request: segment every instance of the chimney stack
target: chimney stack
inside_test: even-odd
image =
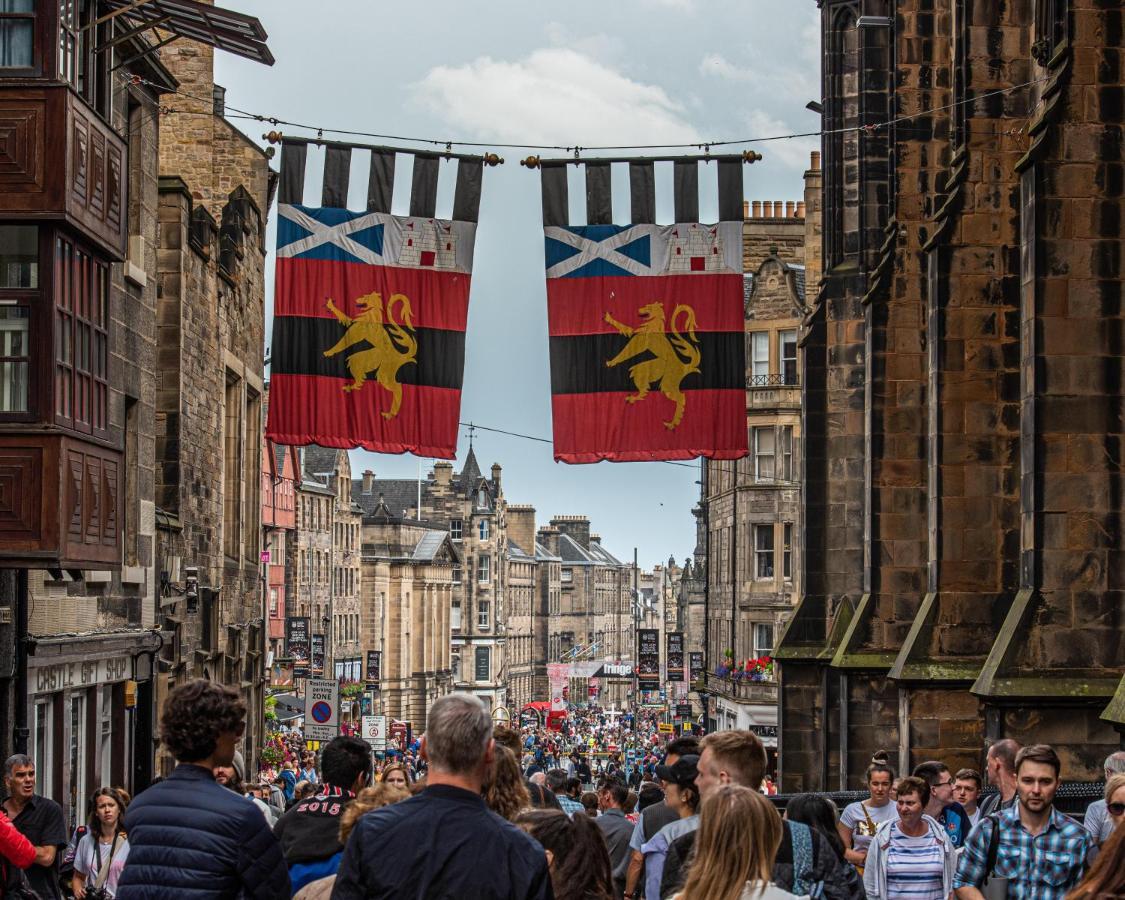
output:
[[[500,492],[501,484],[501,478],[502,468],[498,463],[494,463],[491,468],[492,479],[498,493]]]
[[[536,510],[532,505],[512,504],[507,506],[507,533],[509,540],[530,556],[534,556],[535,552],[536,531],[535,516]]]
[[[559,556],[559,541],[560,533],[558,529],[552,526],[545,526],[538,530],[538,542],[551,554],[555,556]]]
[[[821,151],[812,151],[810,159],[810,169],[814,171],[819,171],[821,168]]]
[[[773,205],[771,201],[764,201],[762,204],[762,218],[772,218],[773,210]]]
[[[786,218],[794,218],[796,211],[796,201],[786,201]]]
[[[588,517],[579,515],[570,515],[568,516],[557,516],[550,521],[550,525],[569,537],[584,549],[588,549],[590,542],[590,521]]]
[[[762,218],[762,201],[753,201],[752,208],[753,206],[752,218]]]
[[[797,201],[796,214],[797,218],[804,219],[806,215],[806,205],[804,201]]]
[[[440,461],[435,463],[434,468],[434,474],[435,484],[439,486],[447,486],[451,483],[453,470],[453,464],[447,461]]]
[[[773,201],[773,216],[776,218],[780,218],[784,217],[784,202],[779,200],[777,201]]]
[[[743,207],[744,213],[743,211],[744,218],[748,218],[750,215],[750,202],[745,199],[743,203]]]
[[[363,472],[362,479],[362,493],[369,495],[373,492],[372,491],[374,479],[374,474],[372,470],[368,469]]]

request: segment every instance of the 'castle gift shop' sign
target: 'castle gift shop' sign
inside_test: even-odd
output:
[[[304,735],[307,740],[320,741],[330,741],[338,735],[339,683],[333,679],[308,679],[306,686],[304,728]]]
[[[131,659],[127,657],[91,660],[58,664],[40,667],[35,670],[35,693],[51,693],[68,688],[123,681],[131,677]]]

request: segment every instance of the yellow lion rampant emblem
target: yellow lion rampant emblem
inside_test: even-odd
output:
[[[605,363],[608,369],[646,353],[653,357],[632,365],[628,373],[638,393],[626,397],[626,402],[633,404],[645,398],[657,383],[664,396],[675,403],[675,412],[671,420],[663,424],[672,431],[681,424],[687,399],[679,386],[688,374],[698,373],[701,356],[696,335],[696,318],[693,308],[683,304],[676,305],[669,320],[671,326],[670,333],[666,323],[663,302],[654,302],[640,308],[637,312],[642,321],[636,329],[621,323],[607,312],[603,319],[629,340],[621,352]],[[682,317],[683,330],[677,326]]]
[[[417,343],[409,298],[401,293],[392,294],[385,306],[380,293],[374,292],[360,297],[355,301],[362,311],[354,320],[339,310],[331,299],[327,300],[326,307],[346,329],[343,337],[332,347],[324,352],[324,357],[332,357],[361,342],[366,342],[370,348],[353,353],[347,359],[346,364],[353,381],[343,386],[343,392],[359,391],[370,376],[374,376],[378,383],[392,395],[391,408],[382,412],[383,419],[391,419],[398,415],[402,399],[402,388],[396,377],[402,366],[416,361]],[[401,320],[395,318],[395,308],[401,308]]]

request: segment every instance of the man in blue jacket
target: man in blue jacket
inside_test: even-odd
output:
[[[290,879],[281,849],[259,809],[249,800],[214,782],[213,768],[232,765],[236,745],[245,727],[246,705],[232,689],[199,678],[180,686],[167,698],[161,721],[161,740],[179,763],[170,776],[138,795],[129,807],[124,821],[129,837],[129,856],[118,885],[115,900],[171,900],[184,897],[193,900],[232,900],[243,897],[255,900],[277,900],[290,897]]]

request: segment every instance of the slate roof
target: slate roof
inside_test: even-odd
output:
[[[507,554],[510,558],[517,559],[531,559],[531,557],[516,544],[513,541],[509,540],[507,546]]]
[[[548,561],[559,561],[561,558],[553,554],[548,549],[538,542],[535,542],[535,554],[537,560]]]
[[[595,561],[612,566],[622,566],[624,564],[598,543],[591,542],[589,550],[589,555],[593,557]]]
[[[794,274],[798,296],[802,304],[806,302],[806,267],[802,265],[791,265],[787,266]]]
[[[415,547],[411,558],[420,561],[434,559],[444,542],[448,532],[438,531],[427,531]]]
[[[576,563],[582,565],[592,565],[594,561],[590,555],[575,541],[568,535],[564,534],[560,534],[559,545],[559,555],[564,563]]]
[[[458,477],[458,481],[463,491],[468,492],[475,491],[478,484],[483,477],[473,449],[471,445],[462,470]]]
[[[321,447],[317,445],[310,445],[302,448],[302,457],[304,473],[319,476],[332,476],[336,470],[338,449]]]
[[[417,502],[417,479],[375,479],[370,493],[363,492],[363,479],[352,479],[352,499],[361,509],[366,516],[374,514],[382,498],[392,517],[402,517],[405,510],[415,509]]]

